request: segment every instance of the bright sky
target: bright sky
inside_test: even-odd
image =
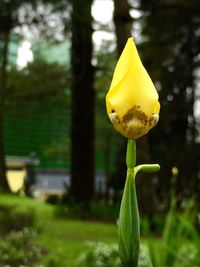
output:
[[[94,48],[98,50],[100,49],[102,41],[105,40],[114,40],[115,36],[114,35],[114,26],[112,22],[113,11],[114,9],[113,1],[111,0],[96,0],[93,5],[92,8],[92,15],[95,21],[99,22],[105,25],[111,25],[110,28],[113,29],[113,32],[95,30],[93,34],[93,38]]]
[[[24,68],[28,63],[33,61],[33,54],[31,50],[31,43],[28,41],[24,40],[21,44],[21,45],[18,50],[17,63],[18,67],[20,68]]]
[[[112,14],[114,9],[113,1],[111,0],[95,0],[93,5],[92,8],[92,14],[96,21],[103,23],[105,23],[105,24],[110,22],[112,18]]]

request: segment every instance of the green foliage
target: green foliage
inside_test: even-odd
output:
[[[119,206],[120,206],[119,202],[115,203],[110,202],[108,201],[95,201],[90,204],[90,208],[91,216],[97,219],[107,221],[116,221],[118,217],[119,211]]]
[[[30,115],[34,108],[40,108],[45,106],[47,108],[51,107],[55,105],[69,106],[70,100],[67,87],[69,86],[69,81],[68,83],[69,75],[66,71],[65,67],[56,63],[49,63],[44,60],[38,59],[33,61],[33,63],[29,63],[26,67],[19,71],[15,66],[9,71],[8,76],[5,99],[6,103],[6,106],[8,109],[13,108],[17,109],[17,107],[27,107],[27,102],[29,103],[28,106],[27,111]]]
[[[55,212],[56,216],[58,216],[62,218],[72,218],[87,219],[97,221],[107,221],[114,222],[117,220],[119,212],[119,202],[114,203],[111,201],[106,200],[102,199],[102,200],[93,201],[87,205],[82,204],[80,203],[76,203],[69,199],[68,198],[68,202],[61,200],[57,202],[55,208]],[[49,200],[48,203],[50,203]]]
[[[86,243],[85,250],[80,256],[77,263],[77,267],[81,266],[82,267],[121,267],[118,248],[117,244],[107,244],[100,242],[96,243],[91,241]],[[152,266],[150,260],[148,252],[148,248],[143,244],[142,243],[140,250],[140,254],[139,263],[138,267],[150,267]]]
[[[56,194],[49,194],[51,195],[47,195],[46,200],[45,199],[46,203],[53,205],[59,205],[60,201],[60,197],[61,199],[60,195]]]
[[[20,265],[27,266],[38,266],[37,264],[35,265],[35,264],[39,259],[41,257],[41,253],[42,251],[37,246],[32,243],[32,240],[36,238],[37,236],[37,232],[32,228],[24,228],[20,231],[13,231],[8,234],[5,238],[0,241],[0,266],[22,266]]]
[[[70,95],[70,91],[67,87],[68,83],[68,75],[66,72],[65,67],[56,63],[49,63],[43,60],[36,60],[20,71],[15,66],[9,70],[5,99],[5,149],[7,155],[29,156],[33,151],[41,162],[41,167],[54,168],[69,168],[69,162],[65,160],[69,158],[70,142]]]
[[[120,262],[118,248],[117,244],[108,245],[101,242],[97,243],[91,241],[86,243],[86,247],[85,250],[80,256],[78,260],[77,266],[88,267],[121,267]]]
[[[69,88],[70,82],[70,72],[63,65],[56,63],[50,63],[44,60],[36,58],[34,62],[30,63],[24,68],[20,70],[14,67],[9,70],[5,95],[5,140],[6,154],[11,155],[28,156],[34,151],[40,160],[42,168],[70,168],[70,150],[71,142],[70,138],[71,124],[71,89]],[[105,171],[109,180],[114,168],[114,163],[121,138],[115,135],[111,126],[108,122],[105,107],[104,98],[99,91],[96,100],[96,106],[95,110],[96,116],[96,138],[95,142],[96,158],[96,169]],[[101,71],[99,79],[107,77]]]
[[[148,233],[149,237],[144,240],[140,248],[139,267],[198,267],[200,264],[200,240],[199,233],[196,227],[196,211],[194,201],[189,201],[182,212],[177,211],[175,198],[173,199],[171,207],[166,217],[165,224],[160,237],[156,237],[150,236],[148,221],[145,222],[146,233]],[[117,246],[103,243],[98,243],[90,242],[86,244],[85,250],[81,255],[78,262],[78,266],[95,267],[93,266],[116,267],[121,266],[119,263],[119,254]]]
[[[4,234],[11,231],[20,231],[23,229],[28,227],[29,228],[34,226],[35,222],[35,214],[34,209],[30,209],[29,211],[19,210],[16,209],[15,205],[6,206],[4,205],[0,205],[0,235]]]
[[[39,227],[35,227],[36,222],[35,219],[35,213],[33,209],[26,210],[22,209],[18,210],[14,204],[10,205],[6,205],[2,203],[0,206],[0,266],[28,266],[38,266],[34,264],[40,259],[42,251],[39,247],[35,245],[35,241],[38,235]]]
[[[110,251],[112,260],[118,264],[117,259],[116,245],[111,245],[110,249],[108,244],[116,243],[117,235],[117,227],[113,224],[109,224],[65,219],[55,216],[54,207],[38,201],[30,199],[4,195],[0,194],[0,233],[1,239],[0,243],[7,247],[8,246],[20,247],[18,257],[19,260],[19,254],[24,256],[23,240],[26,240],[27,245],[34,248],[34,253],[38,252],[42,254],[34,267],[44,266],[47,267],[74,267],[75,262],[82,252],[84,255],[82,259],[83,264],[87,264],[85,261],[94,256],[95,247],[108,249]],[[197,212],[193,201],[185,204],[184,212],[179,213],[175,207],[171,208],[166,220],[164,230],[165,234],[152,236],[148,229],[150,229],[147,219],[145,223],[146,237],[142,239],[142,246],[140,254],[140,261],[144,263],[139,267],[199,267],[200,251],[200,240],[199,233],[195,225]],[[99,250],[98,255],[103,259],[108,262],[108,258],[105,250]],[[83,252],[83,245],[86,240],[92,240],[93,244],[93,248],[87,246]],[[97,259],[94,259],[93,265],[84,265],[87,267],[95,267]],[[153,265],[143,265],[149,262],[149,256]],[[13,267],[20,265],[11,265]],[[22,235],[21,239],[18,235]],[[10,225],[8,228],[6,224]],[[5,239],[7,244],[4,243]]]
[[[34,222],[32,226],[31,224],[22,225],[23,228],[13,231],[16,232],[21,232],[25,228],[34,229],[38,235],[34,237],[30,235],[30,238],[28,244],[35,246],[40,250],[41,256],[34,267],[74,267],[74,263],[77,259],[83,249],[83,245],[86,240],[92,240],[96,242],[102,241],[103,242],[113,242],[116,238],[116,233],[117,227],[113,224],[108,224],[95,222],[91,222],[62,218],[55,216],[54,207],[36,200],[10,195],[6,195],[0,194],[0,206],[5,208],[4,219],[0,225],[0,226],[5,228],[2,224],[8,224],[11,216],[6,217],[7,213],[6,210],[9,210],[10,207],[14,207],[10,213],[13,213],[12,218],[12,225],[23,223],[23,219],[25,215],[30,216],[31,213],[34,213]],[[13,216],[16,214],[23,214],[23,218]],[[15,265],[11,265],[11,267],[21,266],[17,264]],[[6,267],[2,266],[0,261],[0,267]],[[1,240],[3,239],[0,232]],[[2,212],[1,208],[0,215]],[[22,252],[23,248],[21,248]]]
[[[192,266],[197,267],[200,263],[200,239],[198,231],[196,228],[196,214],[197,214],[194,203],[193,201],[189,201],[182,212],[178,212],[176,208],[176,199],[173,199],[172,202],[171,207],[167,215],[163,232],[162,237],[158,245],[153,239],[149,239],[148,245],[150,250],[151,259],[154,267],[161,266],[172,267],[178,267],[180,266],[185,267]]]
[[[196,108],[196,94],[198,79],[196,74],[199,64],[199,48],[200,36],[198,33],[200,26],[200,19],[199,14],[200,6],[198,0],[190,1],[168,0],[162,1],[148,0],[139,0],[140,8],[144,10],[144,16],[141,17],[142,21],[142,30],[143,40],[140,47],[142,52],[144,65],[151,74],[151,76],[159,92],[159,97],[161,105],[160,119],[158,125],[150,135],[150,147],[152,158],[157,159],[162,167],[160,172],[159,187],[163,189],[167,195],[172,166],[177,166],[179,170],[179,174],[175,185],[183,198],[188,197],[195,193],[199,198],[199,183],[196,178],[199,172],[199,129],[198,125],[199,115],[195,114]]]

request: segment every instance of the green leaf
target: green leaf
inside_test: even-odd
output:
[[[135,170],[135,175],[140,171],[149,173],[154,172],[156,172],[160,170],[160,168],[159,164],[143,164],[139,165],[134,168]]]

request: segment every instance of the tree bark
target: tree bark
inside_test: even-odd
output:
[[[6,31],[2,33],[3,39],[3,45],[1,61],[1,65],[0,84],[0,186],[1,190],[5,191],[9,191],[9,188],[8,183],[6,177],[6,173],[4,145],[4,94],[6,83],[6,70],[8,53],[9,33],[10,32]]]
[[[113,19],[115,24],[115,28],[117,40],[117,49],[118,55],[119,57],[126,43],[128,38],[132,36],[131,31],[133,20],[129,13],[130,9],[130,7],[127,0],[122,1],[120,0],[114,0],[114,15]]]
[[[91,10],[92,0],[72,0],[72,56],[71,60],[72,66],[72,129],[71,136],[72,140],[71,159],[71,193],[74,200],[80,202],[87,203],[92,200],[94,193],[94,101],[95,97],[93,85],[94,74],[94,70],[91,63],[92,59],[92,21]]]

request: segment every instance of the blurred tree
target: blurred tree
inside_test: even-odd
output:
[[[5,92],[5,149],[7,155],[29,156],[34,155],[40,162],[39,168],[52,168],[52,169],[69,167],[70,157],[70,117],[71,101],[68,76],[65,66],[54,63],[49,63],[43,60],[35,59],[33,62],[28,64],[25,68],[21,69],[13,67],[8,70],[8,75],[7,84]]]
[[[155,81],[159,90],[161,105],[160,123],[151,134],[151,150],[154,156],[160,163],[162,167],[160,178],[160,184],[166,195],[170,186],[171,170],[172,166],[177,166],[179,170],[179,175],[177,176],[176,187],[177,192],[181,197],[185,196],[190,197],[195,191],[197,197],[199,194],[200,186],[198,177],[200,172],[199,161],[200,154],[198,138],[199,134],[194,110],[197,92],[197,68],[199,67],[200,39],[200,4],[198,0],[188,1],[183,1],[177,0],[153,1],[140,0],[140,7],[143,11],[143,28],[142,32],[144,37],[143,43],[141,46],[146,65],[150,71],[154,81]]]
[[[32,113],[32,111],[38,107],[52,107],[58,105],[66,106],[70,107],[70,103],[68,95],[69,79],[69,72],[66,71],[65,67],[56,63],[49,63],[44,60],[38,59],[30,63],[22,69],[18,69],[14,66],[8,70],[8,77],[7,84],[5,92],[5,106],[6,110],[12,109],[17,111],[18,107],[27,108],[27,113]]]
[[[45,16],[46,12],[46,8],[42,8],[42,1],[32,0],[22,0],[8,1],[4,0],[0,2],[0,66],[0,185],[3,190],[8,190],[8,186],[6,178],[5,167],[4,150],[4,131],[3,127],[4,113],[4,94],[6,83],[6,77],[8,58],[8,51],[9,37],[12,30],[16,27],[22,26],[24,24],[30,25],[35,24],[42,22],[41,25],[45,25],[46,33],[47,31],[48,25],[52,25],[50,21],[44,19],[49,18],[49,16]],[[44,4],[48,5],[50,3],[54,8],[50,8],[50,12],[61,12],[61,7],[63,7],[63,3],[66,7],[66,1],[62,0],[58,0],[54,1],[50,0],[43,0]],[[42,32],[43,27],[39,30]],[[40,14],[40,10],[42,10],[42,14]],[[64,19],[67,16],[63,16]]]
[[[94,194],[94,101],[95,97],[93,85],[94,71],[91,61],[92,61],[92,21],[91,10],[92,0],[72,0],[72,56],[71,60],[72,64],[72,141],[71,184],[71,192],[75,201],[79,201],[86,203],[92,199]]]
[[[117,46],[118,56],[120,56],[123,50],[128,38],[132,36],[132,26],[133,20],[129,13],[130,11],[130,6],[127,0],[123,1],[119,0],[114,0],[114,13],[113,17],[115,25],[115,28],[117,40]]]
[[[4,93],[6,78],[6,69],[7,61],[8,41],[8,32],[5,32],[1,35],[3,35],[3,47],[1,53],[0,51],[1,56],[0,77],[0,186],[2,190],[8,191],[8,185],[6,177],[5,167],[4,150],[4,134],[3,121],[4,113],[3,109],[4,103]]]
[[[0,40],[1,44],[0,59],[0,69],[1,67],[0,75],[0,185],[2,190],[8,191],[9,189],[8,184],[6,178],[4,152],[4,131],[3,127],[4,113],[4,94],[6,82],[6,71],[8,55],[8,48],[9,38],[10,32],[13,26],[13,22],[15,19],[16,15],[13,9],[12,5],[7,2],[2,1],[0,4],[0,22],[1,20],[0,29]],[[15,4],[14,7],[16,7]]]
[[[110,122],[106,113],[105,104],[105,95],[110,85],[113,73],[114,68],[116,63],[116,48],[113,44],[113,41],[103,40],[100,48],[94,55],[96,61],[95,82],[95,88],[97,92],[96,96],[95,107],[95,116],[96,114],[95,123],[95,148],[97,159],[96,166],[97,170],[101,170],[105,171],[106,181],[106,195],[108,195],[110,187],[114,186],[113,181],[114,183],[113,174],[113,170],[117,167],[114,164],[116,152],[119,146],[121,146],[122,140],[121,136],[116,134]],[[103,28],[103,29],[109,32],[110,31],[109,27]]]

